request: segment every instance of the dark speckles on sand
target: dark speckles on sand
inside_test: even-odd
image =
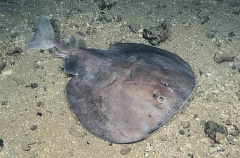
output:
[[[1,138],[0,140],[0,152],[3,148],[4,146],[4,142]]]

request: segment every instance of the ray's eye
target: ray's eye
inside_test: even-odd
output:
[[[166,88],[168,85],[168,83],[163,83],[163,84]]]
[[[159,95],[157,94],[159,93],[154,93],[153,96],[154,99],[157,99]]]
[[[163,102],[164,100],[164,98],[160,96],[159,99],[159,101]]]

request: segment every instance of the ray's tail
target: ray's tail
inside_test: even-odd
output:
[[[40,15],[38,19],[38,23],[37,28],[38,28],[34,35],[34,36],[30,42],[28,43],[27,43],[26,47],[30,50],[48,49],[54,47],[55,39],[55,37],[53,29],[50,22],[46,16],[42,15]]]

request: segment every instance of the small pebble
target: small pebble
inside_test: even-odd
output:
[[[146,157],[148,157],[150,154],[147,152],[145,152],[144,155]]]
[[[227,136],[225,134],[218,132],[217,131],[215,141],[217,142],[221,142],[219,141],[222,140]]]
[[[42,114],[41,112],[37,112],[36,116],[40,116],[41,118]]]
[[[15,38],[20,35],[19,34],[17,31],[11,31],[11,37],[13,38]]]
[[[179,134],[184,135],[185,133],[185,132],[182,128],[180,131],[179,129]]]
[[[231,135],[228,135],[227,138],[228,141],[233,141],[234,139],[235,138]]]
[[[105,19],[107,22],[111,22],[113,18],[113,16],[111,14],[107,13],[105,15]]]
[[[30,87],[33,88],[33,89],[38,87],[38,83],[31,83]]]
[[[211,32],[207,32],[206,35],[209,39],[211,39],[215,37],[215,33]]]
[[[126,148],[121,149],[120,153],[123,155],[125,155],[129,153],[132,149],[130,147],[126,147]]]
[[[182,121],[181,124],[182,125],[184,129],[189,128],[190,124],[190,122],[188,121]]]
[[[38,128],[37,127],[36,125],[32,125],[31,128],[32,131],[34,131]]]
[[[227,125],[232,125],[231,121],[228,119],[225,121],[226,126]]]

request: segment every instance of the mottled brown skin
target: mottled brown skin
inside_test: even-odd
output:
[[[74,69],[77,75],[70,80],[67,86],[66,91],[71,110],[86,129],[95,135],[105,140],[115,143],[131,143],[139,141],[147,137],[152,132],[160,127],[167,121],[182,107],[184,103],[191,94],[195,86],[195,77],[189,65],[178,56],[170,52],[160,49],[142,44],[116,43],[107,50],[85,49],[66,51],[71,53],[70,57],[65,58],[65,67],[73,66],[69,61],[70,58],[77,59],[77,64]]]

